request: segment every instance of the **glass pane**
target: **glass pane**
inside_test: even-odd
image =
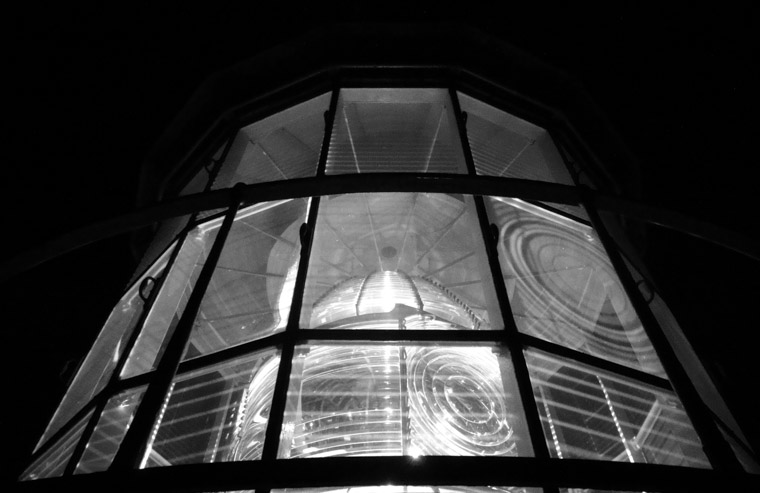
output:
[[[82,457],[73,474],[88,473],[107,470],[116,454],[123,439],[130,425],[145,391],[144,387],[120,393],[108,400],[104,409],[84,451]]]
[[[262,338],[285,328],[291,304],[296,273],[301,250],[299,228],[305,222],[308,199],[294,199],[283,201],[258,204],[241,210],[237,215],[227,239],[200,308],[184,358],[188,359],[200,355],[214,352],[252,340]]]
[[[171,465],[260,459],[279,362],[279,356],[275,351],[269,350],[176,377],[155,426],[151,441],[141,467],[167,466]]]
[[[333,487],[311,488],[294,488],[272,489],[271,493],[386,493],[539,493],[543,490],[539,488],[511,487],[495,487],[485,486],[481,487],[473,486],[437,486],[433,487],[417,486],[408,486],[386,485],[384,486],[354,487],[337,488]]]
[[[301,317],[302,326],[311,327],[439,329],[500,329],[501,324],[472,197],[419,193],[375,193],[325,197],[321,200],[312,249]]]
[[[519,331],[604,359],[664,377],[664,371],[644,330],[593,228],[517,199],[490,198],[491,219],[499,228],[498,252],[502,272],[508,292],[515,321]]]
[[[216,237],[222,218],[220,218],[199,226],[188,234],[174,263],[171,267],[158,295],[147,317],[144,325],[121,374],[122,378],[132,377],[155,369],[169,339],[179,320],[202,267]]]
[[[283,111],[245,127],[239,131],[212,187],[213,190],[228,188],[239,182],[248,184],[290,179],[315,175],[324,134],[324,113],[328,110],[330,102],[330,92]]]
[[[629,379],[537,351],[526,351],[526,357],[535,395],[549,450],[552,457],[635,462],[710,468],[709,463],[702,450],[701,443],[675,394]]]
[[[64,425],[72,417],[89,402],[91,398],[102,390],[108,382],[143,311],[144,302],[139,294],[140,285],[147,278],[160,279],[174,246],[171,246],[164,254],[126,293],[111,313],[95,343],[81,366],[42,438],[38,444],[37,448]]]
[[[531,456],[532,452],[517,391],[510,358],[496,353],[493,347],[438,347],[415,345],[309,345],[296,348],[279,451],[280,458],[404,455]]]
[[[81,420],[77,423],[55,444],[28,467],[19,479],[23,481],[62,476],[64,471],[76,445],[80,438],[88,421],[92,415],[91,411]]]
[[[326,174],[381,172],[408,172],[467,173],[458,137],[458,133],[447,90],[443,89],[343,89],[340,94],[327,161]]]
[[[544,129],[461,93],[457,93],[462,110],[467,113],[467,134],[477,174],[484,175],[552,182],[572,185],[573,181],[557,149],[548,132]]]

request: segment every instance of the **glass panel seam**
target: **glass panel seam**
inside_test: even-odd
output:
[[[320,201],[320,197],[312,197],[307,221],[301,228],[301,249],[299,262],[287,326],[284,332],[285,341],[281,348],[280,361],[271,403],[269,421],[267,426],[261,460],[267,462],[276,460],[287,401],[287,396],[296,340],[295,334],[299,331],[299,322],[308,271],[312,241],[317,220]],[[324,132],[316,174],[317,178],[324,177],[331,139],[333,134],[340,90],[339,86],[335,85],[332,90],[329,108],[325,115],[325,123]]]

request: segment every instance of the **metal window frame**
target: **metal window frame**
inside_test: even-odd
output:
[[[259,493],[274,487],[338,486],[331,474],[358,466],[364,469],[395,471],[387,474],[346,475],[341,484],[357,486],[388,483],[419,485],[499,484],[544,486],[549,491],[571,486],[675,490],[684,485],[724,484],[724,480],[752,482],[757,478],[739,474],[741,468],[692,387],[635,285],[594,207],[605,206],[605,197],[582,187],[476,175],[466,132],[465,117],[458,104],[457,90],[473,94],[460,79],[447,77],[445,86],[437,77],[405,79],[397,74],[389,79],[368,78],[356,67],[351,77],[333,75],[330,107],[325,116],[325,132],[316,177],[235,187],[228,190],[209,190],[231,143],[215,166],[203,194],[190,195],[134,214],[123,221],[129,229],[140,223],[189,213],[193,215],[179,239],[200,222],[196,217],[198,211],[228,206],[223,223],[157,370],[123,380],[118,378],[152,304],[182,244],[178,241],[160,282],[156,285],[108,385],[40,448],[33,458],[39,457],[90,411],[94,411],[61,478],[20,483],[25,490],[36,491],[63,481],[86,491],[114,478],[123,478],[127,489],[151,490],[156,485],[177,477],[176,487],[192,491],[257,487]],[[280,460],[277,455],[294,348],[305,341],[404,342],[452,342],[461,345],[489,342],[505,348],[513,365],[534,451],[535,458],[427,457],[417,460],[406,457],[361,459],[357,458]],[[463,193],[474,196],[478,221],[505,326],[503,331],[366,331],[301,329],[298,324],[320,195],[382,191],[449,193]],[[644,325],[668,374],[673,382],[518,332],[511,314],[483,199],[485,195],[516,197],[527,200],[583,205]],[[672,392],[675,386],[705,445],[705,451],[716,470],[708,471],[667,466],[550,459],[522,350],[532,347]],[[180,361],[194,321],[239,206],[298,196],[313,198],[308,220],[301,230],[301,257],[286,331],[186,361]],[[168,388],[177,376],[270,347],[280,348],[280,361],[262,460],[251,463],[198,464],[146,470],[135,470]],[[468,174],[375,173],[325,176],[325,168],[340,87],[432,87],[447,87],[453,105]],[[71,476],[110,396],[147,384],[148,388],[108,473]],[[544,126],[556,140],[556,134],[544,118],[556,119],[556,114],[542,112],[543,118],[523,117]],[[444,467],[465,467],[482,473],[440,474]],[[577,480],[577,467],[602,479]],[[560,140],[557,147],[574,179],[575,174]],[[620,478],[636,470],[638,480]],[[115,222],[108,233],[126,226]],[[201,478],[214,476],[213,485]]]

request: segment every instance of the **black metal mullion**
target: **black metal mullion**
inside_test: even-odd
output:
[[[708,410],[686,372],[683,368],[648,305],[642,296],[621,255],[593,205],[590,189],[584,189],[586,196],[584,203],[595,230],[644,328],[670,380],[703,444],[704,451],[715,469],[731,471],[743,471],[742,467],[718,429]]]
[[[301,248],[298,271],[296,277],[288,321],[284,335],[284,341],[281,347],[280,362],[275,384],[262,454],[262,460],[269,462],[275,461],[277,457],[285,410],[287,405],[287,394],[299,330],[300,317],[313,238],[318,216],[320,197],[312,197],[307,222],[301,226],[300,236],[301,242]],[[326,164],[340,91],[336,85],[332,91],[329,109],[324,116],[325,126],[321,150],[316,172],[317,178],[325,175]]]
[[[176,371],[182,358],[188,340],[191,335],[195,320],[229,232],[233,224],[239,205],[238,194],[234,193],[232,202],[208,255],[183,312],[161,358],[135,415],[132,423],[109,469],[113,471],[131,469],[137,466],[140,459],[145,452],[148,437],[163,403]],[[241,188],[236,185],[235,193]]]
[[[532,385],[517,327],[513,319],[507,291],[498,262],[498,252],[496,246],[496,239],[492,234],[483,197],[478,195],[474,197],[478,222],[482,233],[491,276],[502,317],[505,323],[504,336],[504,342],[510,356],[524,414],[526,418],[532,446],[535,457],[541,459],[549,458],[549,453],[547,447],[535,397],[532,390]],[[474,173],[475,167],[467,135],[466,125],[455,90],[451,88],[450,93],[457,124],[458,131],[467,164],[468,170]]]

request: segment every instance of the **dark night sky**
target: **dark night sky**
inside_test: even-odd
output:
[[[140,163],[167,125],[207,75],[329,21],[358,21],[366,14],[357,6],[336,2],[300,9],[291,3],[275,9],[255,5],[244,8],[174,2],[160,6],[74,8],[69,5],[32,5],[8,16],[10,41],[6,43],[6,120],[12,125],[5,148],[2,205],[5,255],[17,253],[55,235],[133,209]],[[468,6],[463,12],[443,11],[444,6],[433,2],[375,15],[372,20],[465,21],[572,74],[582,82],[640,162],[644,200],[676,209],[759,239],[755,213],[756,123],[757,58],[751,42],[760,26],[749,3],[695,7],[671,6],[598,9],[542,6],[501,9]],[[2,426],[12,434],[4,449],[11,464],[3,478],[15,473],[32,448],[65,389],[65,379],[94,338],[135,266],[126,237],[117,237],[62,257],[2,284],[4,400]],[[649,228],[646,253],[664,293],[689,330],[702,356],[710,360],[739,403],[759,375],[754,366],[760,267],[735,254],[671,233]]]

